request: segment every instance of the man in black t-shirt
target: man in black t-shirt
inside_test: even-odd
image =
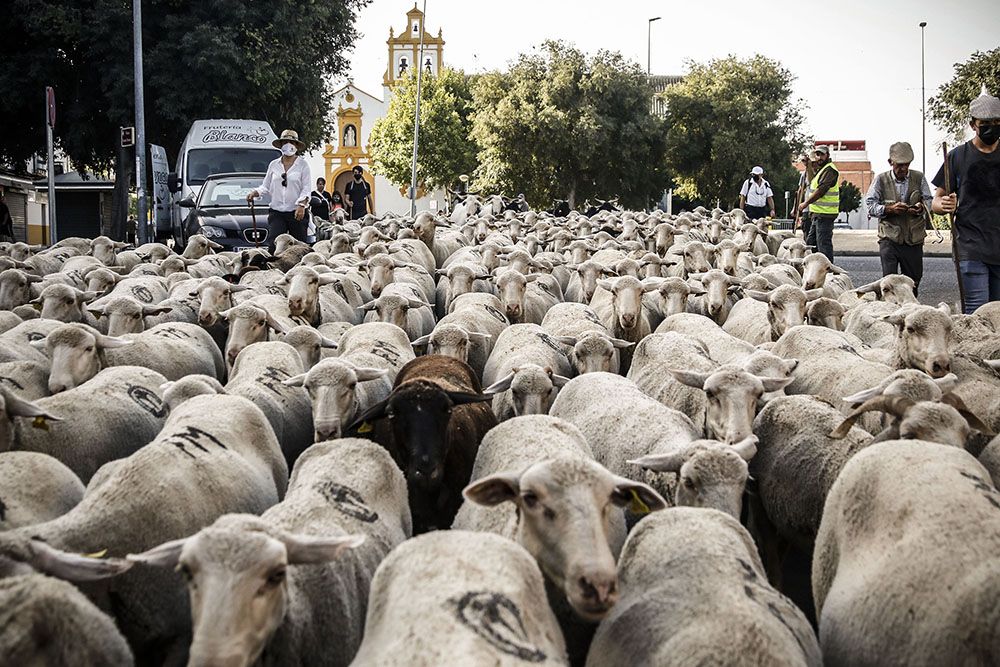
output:
[[[345,193],[352,220],[357,220],[362,218],[369,212],[374,213],[371,198],[371,189],[367,182],[363,180],[363,169],[359,164],[353,168],[353,180],[346,185],[345,189]]]
[[[944,166],[931,181],[937,187],[932,207],[934,213],[955,213],[954,243],[957,250],[962,283],[965,293],[964,314],[970,314],[986,302],[1000,300],[1000,149],[1000,98],[989,96],[984,87],[983,93],[970,104],[971,119],[970,125],[977,134],[972,140],[954,149],[947,155],[950,173],[949,194],[945,194]]]

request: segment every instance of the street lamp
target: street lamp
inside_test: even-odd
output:
[[[919,23],[921,31],[921,91],[922,113],[922,171],[926,176],[926,103],[925,80],[925,62],[924,39],[924,30],[927,24],[926,20]]]
[[[660,20],[663,17],[648,18],[647,43],[647,75],[651,75],[651,26],[652,22]]]

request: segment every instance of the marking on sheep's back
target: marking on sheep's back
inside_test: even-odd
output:
[[[561,346],[551,337],[547,334],[543,332],[536,332],[536,336],[541,339],[543,343],[555,351],[561,354],[561,355],[565,355],[565,353]]]
[[[136,285],[131,287],[131,291],[136,298],[144,303],[151,304],[153,301],[153,296],[150,290],[146,287],[142,285]]]
[[[153,332],[153,335],[158,337],[175,339],[179,340],[192,338],[190,334],[177,328],[168,326],[166,327],[160,328]]]
[[[398,365],[401,357],[399,353],[394,347],[382,340],[378,340],[373,343],[373,347],[371,353],[384,359],[395,366]]]
[[[959,471],[960,476],[972,481],[973,485],[994,508],[1000,509],[1000,493],[987,481],[971,473],[964,471]]]
[[[458,620],[464,625],[500,651],[528,662],[543,662],[547,655],[529,642],[520,610],[511,599],[500,593],[488,591],[472,591],[448,599],[448,605],[454,605]]]
[[[153,416],[157,418],[162,418],[166,416],[167,412],[166,406],[158,395],[152,390],[146,387],[139,385],[127,385],[126,390],[128,395],[134,402]]]
[[[25,335],[28,342],[32,342],[45,339],[46,338],[46,334],[39,332],[29,332]]]
[[[208,448],[202,444],[203,440],[213,443],[222,449],[227,449],[223,443],[214,436],[206,431],[196,427],[188,425],[181,431],[171,434],[164,442],[176,447],[183,453],[191,458],[195,458],[195,454],[187,449],[188,445],[208,454]]]
[[[16,380],[10,377],[4,376],[0,376],[0,384],[6,384],[18,389],[22,390],[24,389],[23,385]]]
[[[320,493],[340,511],[347,515],[364,522],[371,523],[378,519],[378,514],[365,504],[363,497],[356,491],[346,486],[330,481],[325,481],[315,484],[314,489]]]
[[[257,382],[276,394],[281,394],[288,389],[282,382],[288,379],[292,376],[287,372],[281,369],[275,367],[267,366],[264,372],[256,378]]]
[[[507,324],[507,320],[504,314],[494,307],[485,303],[483,306],[488,313],[497,320],[502,323]]]

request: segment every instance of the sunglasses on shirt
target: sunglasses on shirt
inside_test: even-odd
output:
[[[286,171],[285,173],[283,173],[281,177],[282,179],[282,185],[283,187],[287,187],[287,180],[288,176]]]

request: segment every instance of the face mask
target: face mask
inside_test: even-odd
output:
[[[980,126],[978,129],[978,134],[981,141],[987,145],[991,145],[1000,140],[1000,125],[989,125],[987,126]]]
[[[354,179],[357,180],[361,180],[362,176],[361,174],[357,173],[354,174]]]
[[[294,145],[290,143],[286,143],[281,146],[281,151],[282,155],[287,157],[295,155],[296,149]]]

